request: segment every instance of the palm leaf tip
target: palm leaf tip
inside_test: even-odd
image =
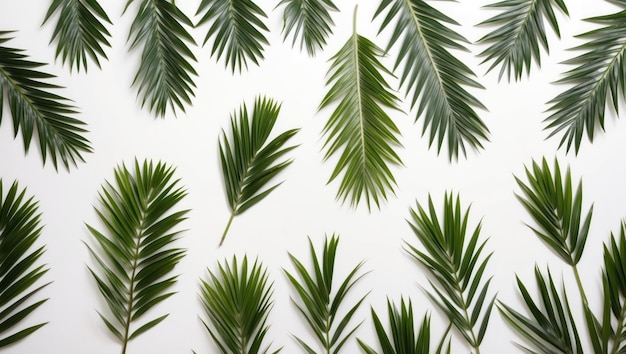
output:
[[[283,27],[284,41],[291,35],[293,37],[292,44],[293,47],[299,39],[300,45],[300,49],[306,48],[307,52],[310,56],[314,56],[317,52],[325,47],[327,38],[332,34],[332,29],[335,25],[331,16],[331,12],[339,11],[331,0],[282,0],[276,7],[284,5],[283,17],[284,21]]]

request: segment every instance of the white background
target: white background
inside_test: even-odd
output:
[[[478,112],[492,132],[484,150],[450,163],[445,152],[438,156],[421,136],[422,124],[404,103],[406,113],[390,112],[402,133],[400,154],[405,166],[393,169],[398,183],[396,194],[378,210],[368,211],[364,204],[355,210],[334,200],[338,183],[326,184],[335,160],[323,162],[321,130],[331,110],[316,111],[327,89],[324,84],[329,59],[351,35],[354,4],[359,3],[357,32],[385,47],[388,33],[377,36],[380,20],[371,21],[377,1],[336,0],[341,12],[332,15],[337,25],[326,49],[313,59],[281,40],[282,8],[274,9],[278,1],[258,1],[268,15],[269,42],[263,62],[235,76],[210,54],[210,46],[193,48],[198,57],[195,99],[187,111],[157,119],[140,105],[131,82],[138,65],[138,51],[128,53],[126,38],[136,7],[121,16],[126,1],[101,1],[115,25],[108,27],[113,37],[101,70],[90,62],[88,74],[71,72],[54,57],[55,45],[49,45],[53,22],[41,26],[49,1],[0,1],[0,30],[17,30],[8,46],[25,49],[33,60],[50,63],[43,69],[58,76],[53,82],[66,87],[58,92],[74,101],[88,127],[94,153],[85,155],[86,162],[69,171],[42,165],[37,148],[24,155],[21,138],[15,139],[6,103],[0,132],[0,175],[6,187],[15,179],[40,201],[44,230],[39,242],[48,246],[43,259],[51,269],[44,279],[54,282],[41,294],[51,299],[27,319],[30,324],[49,320],[49,324],[24,341],[7,349],[7,353],[117,353],[121,347],[96,314],[106,306],[86,268],[92,262],[82,241],[92,242],[84,224],[99,225],[93,207],[98,205],[97,194],[105,180],[111,180],[115,166],[147,158],[173,164],[189,194],[179,207],[192,209],[183,225],[187,231],[177,245],[189,250],[175,271],[181,275],[175,289],[178,293],[157,307],[152,314],[171,313],[162,324],[131,342],[128,353],[217,353],[198,317],[204,316],[198,298],[199,280],[226,258],[247,256],[263,261],[274,283],[274,305],[269,336],[275,347],[284,346],[283,354],[301,352],[291,336],[311,337],[288,297],[293,294],[281,269],[292,270],[288,251],[308,262],[308,236],[319,249],[326,234],[341,235],[335,275],[340,279],[362,259],[368,275],[355,287],[351,299],[370,293],[356,318],[365,320],[355,336],[376,346],[369,311],[370,305],[386,319],[386,298],[397,301],[403,296],[412,298],[417,318],[429,313],[434,324],[433,337],[438,339],[447,321],[425,296],[421,287],[428,287],[424,270],[403,251],[403,242],[418,243],[405,221],[416,202],[425,203],[430,193],[439,207],[447,190],[459,193],[464,206],[471,206],[471,227],[482,221],[482,239],[489,238],[486,249],[494,254],[485,273],[493,275],[491,294],[521,309],[514,281],[516,273],[534,290],[533,268],[549,266],[558,281],[563,277],[585,341],[579,298],[571,272],[523,224],[531,221],[516,198],[515,176],[523,176],[524,166],[545,156],[552,163],[557,156],[564,169],[570,165],[575,180],[583,178],[585,211],[593,202],[594,213],[589,240],[579,267],[593,307],[598,309],[602,245],[626,214],[625,163],[626,126],[611,111],[606,118],[606,133],[598,133],[593,145],[585,140],[578,156],[558,149],[558,138],[545,141],[546,102],[567,87],[552,84],[568,67],[559,63],[576,53],[565,50],[579,43],[573,36],[593,27],[581,19],[615,11],[604,1],[568,1],[570,17],[560,16],[562,41],[550,34],[551,56],[542,56],[542,66],[517,83],[498,82],[497,71],[484,75],[486,68],[475,55],[485,48],[472,45],[469,53],[456,53],[475,71],[486,90],[471,90],[490,110]],[[285,182],[265,200],[235,219],[225,244],[218,249],[218,240],[229,216],[218,161],[218,135],[243,102],[251,106],[256,95],[266,95],[283,103],[275,132],[301,127],[295,139],[294,163],[279,176]],[[461,24],[457,30],[474,43],[491,29],[474,26],[496,13],[481,8],[488,0],[432,3]],[[495,310],[481,349],[483,353],[514,352],[516,338]],[[199,1],[176,2],[193,20]],[[202,42],[208,26],[191,30],[198,43]],[[470,352],[455,336],[453,353]],[[352,340],[345,349],[346,354],[360,352]],[[391,56],[383,61],[391,68]]]

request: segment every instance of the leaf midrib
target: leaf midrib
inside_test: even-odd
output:
[[[357,7],[355,7],[353,21],[353,35],[352,37],[354,54],[353,61],[354,59],[355,77],[355,82],[359,122],[359,130],[360,134],[359,136],[360,144],[361,162],[363,160],[362,171],[366,173],[367,169],[364,164],[367,160],[367,156],[365,146],[366,144],[365,139],[364,118],[362,97],[361,80],[360,75],[361,75],[359,63],[359,53],[358,34],[356,29]]]

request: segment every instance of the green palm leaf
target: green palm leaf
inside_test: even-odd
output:
[[[243,67],[248,68],[248,60],[257,65],[264,58],[263,54],[265,46],[269,44],[264,33],[269,31],[262,18],[268,18],[263,10],[251,0],[202,0],[196,15],[203,14],[196,27],[210,21],[211,25],[204,39],[205,44],[214,36],[211,55],[217,55],[218,60],[225,54],[225,66],[230,68],[234,74],[236,68],[240,73]]]
[[[294,302],[299,311],[315,334],[320,345],[325,353],[338,354],[343,346],[361,324],[354,326],[350,325],[353,316],[365,298],[365,295],[350,305],[343,315],[339,312],[348,294],[352,288],[364,275],[357,275],[363,263],[362,262],[355,266],[339,285],[337,290],[333,292],[333,283],[336,254],[339,238],[333,235],[330,239],[326,238],[320,260],[309,238],[309,243],[313,266],[311,270],[307,270],[305,266],[293,255],[289,254],[291,260],[296,270],[295,275],[285,271],[292,286],[298,294],[298,300]],[[296,339],[306,353],[313,354],[318,353],[296,335]]]
[[[268,282],[268,276],[262,265],[256,261],[250,268],[246,255],[240,265],[234,256],[231,263],[225,262],[219,265],[219,271],[215,274],[209,271],[209,280],[201,280],[201,300],[208,319],[209,324],[203,320],[204,325],[222,354],[236,354],[243,353],[250,354],[269,353],[269,346],[264,347],[264,341],[269,328],[267,321],[268,316],[273,306],[272,293],[273,284]],[[279,353],[279,349],[272,353]]]
[[[305,46],[309,56],[315,56],[316,52],[323,49],[325,47],[327,39],[332,32],[332,27],[334,27],[334,23],[330,14],[331,11],[339,11],[332,0],[281,0],[278,6],[284,5],[284,27],[283,25],[284,41],[291,34],[293,38],[292,45],[293,47],[299,39],[301,51]]]
[[[69,169],[70,164],[77,165],[77,160],[83,161],[82,153],[91,152],[90,142],[82,135],[87,131],[82,127],[86,124],[72,116],[76,113],[75,108],[67,104],[68,99],[54,93],[60,87],[44,81],[56,76],[37,70],[44,64],[28,60],[28,56],[23,54],[23,50],[2,46],[12,38],[8,37],[11,32],[0,31],[0,121],[2,116],[5,91],[13,121],[14,136],[21,130],[25,152],[29,151],[31,140],[36,132],[44,165],[49,157],[54,167],[58,168],[58,159],[65,168]]]
[[[488,140],[488,128],[476,113],[475,108],[485,109],[482,103],[467,91],[464,87],[483,88],[474,78],[475,74],[469,67],[452,55],[449,49],[458,50],[467,50],[464,45],[468,42],[464,37],[448,27],[449,24],[458,25],[455,21],[431,6],[423,0],[382,0],[374,17],[382,16],[383,11],[387,11],[380,28],[381,32],[393,22],[396,22],[388,44],[387,51],[398,43],[399,51],[394,66],[394,71],[404,62],[399,84],[405,87],[406,95],[411,97],[411,108],[419,101],[416,117],[416,122],[422,115],[424,120],[423,134],[430,128],[429,141],[431,145],[436,139],[439,153],[446,135],[449,159],[457,158],[460,151],[466,155],[466,144],[475,149],[482,148],[482,141]]]
[[[174,293],[168,292],[177,280],[177,276],[170,273],[186,253],[184,249],[171,247],[179,238],[180,231],[173,230],[185,219],[186,210],[172,210],[186,194],[174,178],[174,169],[159,161],[156,165],[149,160],[140,165],[136,160],[133,172],[122,165],[115,170],[115,185],[107,182],[100,194],[101,208],[96,211],[104,227],[103,233],[88,225],[87,226],[98,247],[87,246],[96,261],[96,267],[89,268],[109,309],[110,315],[99,314],[110,331],[119,339],[123,346],[122,353],[126,353],[128,342],[158,324],[168,316],[167,314],[145,321],[143,315]]]
[[[193,22],[170,0],[140,0],[139,9],[130,29],[129,37],[131,49],[142,46],[141,63],[133,81],[133,85],[138,85],[138,94],[141,98],[142,108],[147,102],[150,109],[158,116],[163,116],[169,106],[174,112],[177,107],[185,112],[185,104],[191,104],[191,98],[194,94],[195,84],[192,77],[198,75],[191,63],[197,61],[188,44],[195,45],[194,39],[184,26],[193,27]],[[125,11],[128,7],[134,0],[128,0]]]
[[[108,59],[103,47],[111,47],[108,39],[110,35],[104,23],[112,24],[108,16],[97,0],[53,0],[44,19],[45,24],[57,11],[59,16],[50,42],[57,40],[56,58],[60,56],[63,63],[69,62],[70,70],[75,66],[78,72],[83,68],[87,71],[88,57],[100,68],[100,58]]]
[[[280,112],[280,105],[271,99],[257,97],[255,101],[253,110],[250,118],[245,104],[239,109],[239,115],[231,116],[231,136],[230,140],[222,130],[219,146],[223,178],[231,215],[221,239],[220,244],[222,244],[235,216],[240,214],[263,199],[281,184],[279,183],[266,188],[266,185],[293,161],[279,159],[297,146],[283,147],[298,131],[298,129],[292,129],[282,133],[267,143],[267,141]]]
[[[489,71],[500,65],[499,79],[506,73],[509,82],[513,76],[517,81],[521,78],[524,68],[529,75],[533,59],[539,66],[541,59],[540,45],[548,53],[549,45],[544,22],[548,22],[555,34],[560,37],[560,31],[554,8],[559,8],[564,14],[569,15],[567,8],[563,0],[504,0],[486,6],[486,8],[499,10],[501,12],[485,21],[479,25],[499,26],[477,42],[489,46],[479,55],[484,58],[484,62],[493,61],[488,70]]]
[[[49,270],[38,261],[45,251],[43,246],[33,250],[42,230],[37,202],[27,197],[25,189],[20,191],[17,182],[14,182],[8,191],[4,193],[2,180],[0,180],[0,342],[0,349],[25,338],[46,324],[42,323],[25,327],[23,323],[25,318],[47,301],[47,299],[35,300],[36,295],[50,283],[38,285],[40,278]]]
[[[391,74],[378,59],[384,55],[382,50],[369,40],[359,35],[356,30],[356,9],[355,7],[353,34],[334,57],[328,73],[329,78],[326,85],[332,85],[320,105],[320,110],[338,101],[339,102],[326,124],[323,131],[327,138],[324,146],[326,149],[325,160],[342,150],[338,162],[329,179],[329,183],[343,173],[337,196],[344,202],[349,198],[352,206],[357,206],[363,197],[366,201],[369,209],[372,201],[379,207],[380,199],[386,200],[388,191],[394,192],[395,179],[388,166],[403,164],[393,147],[400,146],[398,139],[400,133],[396,125],[383,108],[399,110],[398,100],[381,74]]]
[[[483,280],[484,272],[491,255],[481,256],[487,241],[479,242],[481,224],[477,226],[467,240],[467,226],[469,214],[469,208],[463,213],[458,195],[455,202],[452,194],[446,194],[444,201],[444,213],[440,221],[430,196],[428,203],[428,211],[418,204],[416,210],[411,210],[412,221],[408,222],[424,249],[407,244],[409,253],[420,263],[426,267],[432,277],[430,283],[434,290],[429,296],[464,337],[466,341],[477,353],[486,331],[495,297],[490,300],[486,299],[491,279]]]

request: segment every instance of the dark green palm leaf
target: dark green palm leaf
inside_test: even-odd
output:
[[[196,59],[189,45],[195,46],[195,41],[185,26],[193,28],[193,22],[170,0],[140,0],[139,8],[130,30],[129,37],[131,49],[142,45],[141,63],[133,81],[133,85],[138,85],[138,93],[144,106],[147,102],[150,108],[157,116],[163,116],[169,106],[173,111],[179,107],[184,113],[186,104],[191,104],[191,99],[194,95],[195,84],[192,77],[198,75],[192,64]],[[126,9],[130,4],[136,0],[128,0]]]
[[[149,160],[140,165],[136,160],[133,172],[124,166],[118,167],[115,172],[115,184],[106,183],[100,194],[101,208],[96,211],[104,227],[103,233],[88,225],[88,229],[95,240],[97,247],[88,247],[96,262],[96,266],[89,268],[109,309],[109,316],[103,313],[99,314],[108,328],[119,339],[123,346],[122,353],[126,352],[128,342],[156,325],[166,318],[167,314],[148,320],[143,319],[145,313],[172,295],[174,292],[168,292],[177,280],[177,275],[170,275],[173,269],[186,253],[184,249],[172,247],[181,234],[174,229],[184,220],[188,210],[173,210],[186,194],[182,187],[178,187],[179,181],[174,179],[174,169],[159,161],[156,165]]]
[[[17,182],[14,182],[8,191],[4,193],[2,180],[0,180],[0,323],[0,349],[25,338],[46,324],[42,323],[24,327],[23,323],[25,318],[48,300],[46,299],[35,300],[36,295],[50,283],[38,285],[40,279],[48,270],[45,265],[40,263],[39,259],[45,251],[43,246],[33,250],[41,233],[40,216],[37,203],[32,197],[28,198],[24,189],[20,191]]]
[[[60,87],[44,81],[56,76],[36,70],[45,64],[29,61],[23,50],[2,46],[11,39],[8,32],[0,31],[0,121],[2,117],[2,105],[6,93],[13,122],[14,136],[21,130],[25,151],[28,152],[32,138],[36,134],[38,138],[39,146],[44,165],[49,157],[54,167],[58,168],[59,158],[63,166],[68,169],[70,165],[76,165],[78,161],[83,161],[82,153],[91,152],[90,142],[82,135],[87,131],[82,127],[86,124],[72,116],[76,113],[75,108],[67,104],[68,99],[54,93]]]
[[[383,11],[387,11],[380,28],[381,32],[393,22],[396,22],[386,50],[391,49],[396,43],[400,46],[394,66],[394,71],[404,62],[399,84],[405,87],[407,96],[411,95],[411,108],[419,101],[416,120],[423,116],[424,123],[423,134],[430,128],[429,141],[431,145],[436,139],[439,153],[446,135],[449,159],[457,158],[460,151],[466,155],[466,144],[475,149],[482,149],[482,142],[488,139],[488,128],[476,113],[475,108],[485,109],[482,103],[467,91],[464,87],[483,88],[475,79],[475,75],[471,69],[452,54],[449,50],[466,50],[465,45],[468,41],[461,35],[451,29],[447,25],[458,25],[455,21],[431,6],[423,0],[382,0],[374,17],[382,16]]]
[[[321,347],[325,353],[338,354],[345,343],[354,333],[361,323],[354,326],[350,325],[351,319],[365,298],[365,295],[353,303],[342,315],[339,311],[352,287],[364,276],[358,274],[363,262],[355,266],[340,284],[338,289],[334,291],[333,287],[336,253],[339,240],[338,236],[333,235],[330,239],[325,239],[323,251],[320,260],[309,238],[309,243],[313,266],[311,270],[307,270],[305,266],[293,255],[289,254],[291,260],[296,270],[295,275],[285,272],[291,284],[298,294],[298,300],[293,300],[300,313],[314,333]],[[297,341],[307,353],[317,353],[312,348],[296,335]]]
[[[284,23],[283,30],[285,41],[290,34],[293,37],[292,46],[294,46],[299,38],[301,50],[305,47],[310,56],[315,56],[316,52],[324,48],[326,44],[327,39],[332,32],[332,27],[334,27],[334,23],[330,14],[331,11],[338,11],[332,0],[281,0],[278,6],[284,5]]]
[[[263,199],[281,184],[279,183],[267,188],[266,185],[293,161],[289,159],[280,161],[281,157],[297,146],[283,147],[299,130],[293,129],[283,132],[272,140],[267,142],[280,112],[280,105],[271,99],[257,97],[255,101],[253,110],[250,118],[245,104],[240,108],[239,115],[231,116],[231,139],[222,131],[219,147],[222,171],[228,203],[231,210],[231,215],[221,239],[220,244],[222,244],[235,216],[240,214]]]
[[[110,35],[104,23],[112,24],[108,16],[97,0],[53,0],[44,19],[45,24],[57,11],[59,15],[51,40],[57,42],[56,57],[60,56],[63,63],[69,62],[70,70],[75,66],[78,72],[83,68],[87,71],[89,57],[100,68],[100,58],[108,59],[103,47],[110,47],[109,39]]]
[[[329,71],[327,85],[332,85],[320,105],[320,110],[338,101],[339,102],[323,129],[327,138],[324,146],[327,150],[325,156],[325,160],[342,150],[336,166],[330,178],[329,183],[343,173],[343,177],[337,195],[344,203],[349,197],[352,206],[356,207],[363,197],[369,209],[372,201],[379,207],[380,199],[386,200],[388,191],[394,192],[395,179],[388,165],[401,165],[402,163],[394,148],[400,146],[398,139],[400,133],[396,125],[383,108],[399,110],[398,100],[385,80],[382,74],[391,74],[379,60],[384,54],[382,50],[369,40],[359,35],[356,30],[356,7],[355,10],[353,34],[333,58],[333,62]]]

